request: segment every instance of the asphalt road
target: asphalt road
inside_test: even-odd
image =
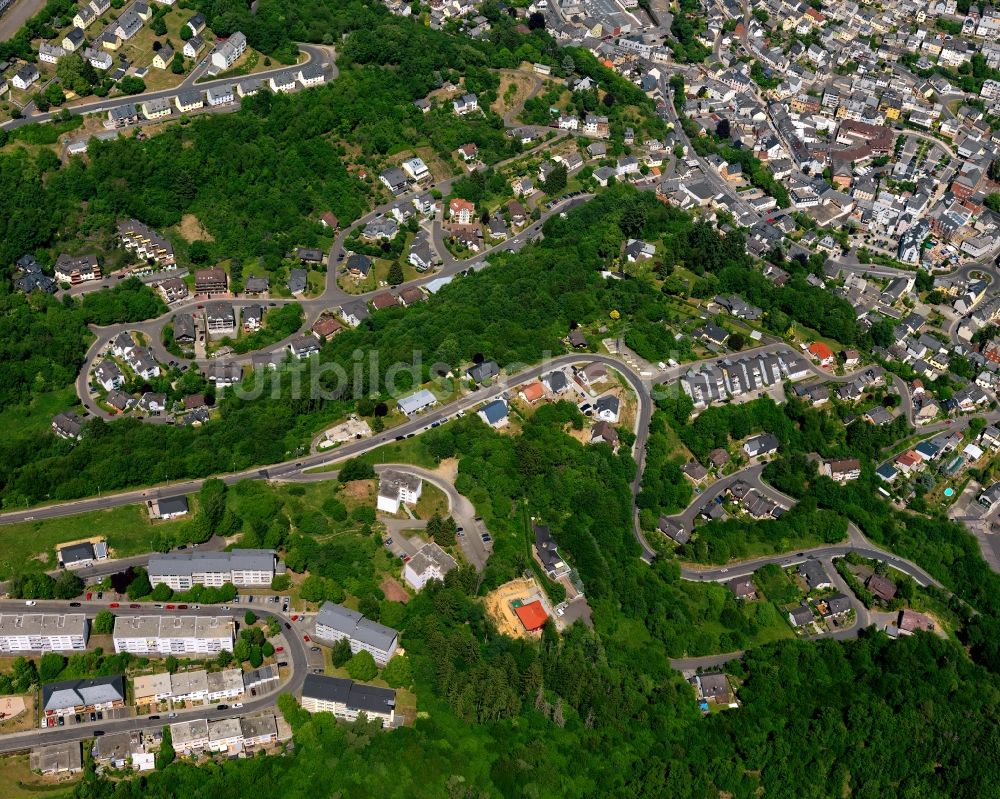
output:
[[[121,95],[114,98],[105,98],[75,105],[67,105],[53,111],[42,113],[28,113],[21,119],[10,120],[0,125],[0,128],[11,130],[27,124],[49,122],[59,114],[63,107],[75,114],[103,114],[126,103],[141,103],[156,99],[171,99],[177,95],[179,91],[194,89],[201,91],[220,86],[231,86],[238,82],[239,78],[231,77],[195,82],[201,73],[201,68],[197,68],[179,85],[169,89],[150,91],[139,94],[127,96]],[[337,72],[335,64],[325,61],[329,51],[320,45],[300,43],[297,47],[307,55],[307,60],[295,65],[283,65],[247,76],[266,80],[270,77],[299,67],[314,60],[318,60],[325,66],[329,79],[336,78]],[[228,110],[235,110],[239,108],[239,104],[233,104]]]
[[[475,506],[465,496],[459,493],[453,484],[438,474],[426,469],[408,464],[386,463],[375,465],[375,471],[380,474],[389,469],[417,476],[441,490],[447,496],[449,512],[459,527],[463,528],[466,534],[457,539],[468,562],[479,572],[484,568],[490,553],[477,531]],[[320,482],[337,478],[337,471],[300,473],[283,478],[281,482]]]
[[[45,6],[45,0],[16,0],[0,17],[0,41],[6,41],[14,37],[27,20],[39,12]]]
[[[202,718],[212,721],[236,716],[249,715],[273,707],[279,693],[300,693],[307,671],[308,657],[305,644],[295,625],[289,631],[283,626],[289,620],[281,613],[260,605],[234,605],[231,611],[221,611],[220,606],[206,606],[179,611],[157,610],[152,603],[143,603],[140,609],[129,608],[130,602],[126,599],[121,607],[112,610],[116,615],[127,616],[176,613],[180,615],[215,616],[229,614],[241,625],[246,609],[251,609],[260,618],[274,617],[281,622],[286,643],[282,657],[289,662],[292,671],[289,679],[276,688],[254,698],[247,698],[240,709],[217,710],[215,706],[177,710],[177,718],[168,720],[163,713],[160,720],[150,722],[148,717],[136,717],[118,720],[104,720],[42,730],[38,728],[31,731],[0,736],[0,752],[18,751],[37,745],[89,739],[94,737],[95,730],[100,730],[107,734],[160,728],[171,722]],[[82,602],[80,608],[67,608],[67,602],[39,600],[31,611],[70,612],[85,612],[90,616],[108,608],[109,602]],[[0,611],[11,613],[26,611],[24,601],[0,600]]]

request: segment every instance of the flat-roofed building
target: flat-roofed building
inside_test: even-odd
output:
[[[259,716],[244,717],[239,720],[242,734],[244,747],[265,746],[277,741],[278,736],[277,723],[273,714],[267,714]]]
[[[223,650],[233,651],[235,628],[233,620],[227,616],[208,617],[196,616],[118,616],[115,621],[113,638],[116,652],[126,652],[143,655],[152,654],[216,654]]]
[[[218,587],[230,582],[236,587],[249,586],[269,586],[277,570],[277,558],[274,550],[256,549],[241,549],[228,552],[201,552],[191,551],[152,556],[149,560],[148,571],[150,581],[153,586],[163,583],[176,591],[188,590],[195,584]]]
[[[208,701],[214,701],[238,697],[245,692],[244,678],[242,670],[237,668],[216,672],[209,672],[207,676],[208,688]]]
[[[422,481],[419,476],[391,469],[387,469],[380,474],[377,502],[377,509],[389,513],[398,513],[401,504],[414,504],[419,500],[422,489]]]
[[[82,753],[80,741],[74,741],[44,746],[34,747],[30,750],[29,759],[29,766],[32,771],[39,772],[44,775],[71,774],[82,771]]]
[[[136,737],[139,733],[121,732],[96,737],[91,753],[95,762],[108,765],[114,768],[123,768],[134,755],[140,753],[142,748]]]
[[[171,675],[166,672],[149,675],[140,675],[133,678],[133,694],[135,706],[146,705],[167,700],[172,698]]]
[[[200,701],[208,699],[208,675],[204,669],[195,671],[178,672],[171,675],[171,694],[174,701]]]
[[[53,614],[31,613],[29,614],[0,614],[0,652],[6,653],[19,652],[73,651],[82,651],[86,650],[90,627],[86,614]]]
[[[398,635],[397,631],[366,618],[358,612],[330,602],[325,602],[317,615],[315,622],[315,637],[332,643],[347,638],[353,654],[363,650],[370,652],[378,666],[384,666],[396,651],[398,644]]]
[[[202,751],[209,746],[209,722],[204,719],[194,719],[189,721],[178,722],[170,725],[171,739],[174,750],[183,755],[188,755]]]
[[[444,580],[445,575],[457,566],[455,559],[434,542],[424,544],[404,566],[403,576],[407,583],[415,590],[419,591],[431,580]]]
[[[355,682],[349,679],[312,674],[307,674],[302,691],[302,707],[311,713],[322,712],[329,712],[344,720],[355,721],[362,712],[371,720],[380,720],[384,726],[394,724],[395,691],[388,689]]]
[[[242,751],[243,745],[242,729],[238,718],[228,718],[209,722],[208,729],[208,747],[211,751],[235,755]]]

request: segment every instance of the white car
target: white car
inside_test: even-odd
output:
[[[26,606],[34,606],[36,605],[36,601],[34,600],[26,600],[25,603]]]
[[[231,706],[235,709],[238,709],[243,707],[243,703],[235,703]]]

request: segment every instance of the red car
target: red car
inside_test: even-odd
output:
[[[166,604],[166,609],[171,610],[175,609],[175,605],[173,604],[168,604],[167,606]]]
[[[304,641],[308,642],[310,641],[310,637],[308,635],[304,635],[303,638]]]
[[[284,651],[284,648],[279,646],[280,647],[276,647],[275,652],[280,653]]]
[[[142,605],[135,603],[128,605],[132,609],[139,609]]]
[[[92,592],[87,592],[85,597],[88,601],[92,599]]]
[[[113,602],[109,604],[110,609],[111,608],[116,608],[120,607],[120,603],[116,602]]]
[[[292,615],[291,618],[292,621],[297,621],[298,619],[298,615]]]
[[[178,609],[188,609],[188,605],[186,604],[180,604],[179,606],[178,604]]]

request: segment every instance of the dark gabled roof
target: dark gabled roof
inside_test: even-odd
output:
[[[496,361],[490,360],[475,365],[467,370],[467,375],[478,384],[499,374],[499,367]]]
[[[93,544],[88,542],[68,546],[61,548],[59,553],[61,560],[64,565],[71,565],[80,562],[92,560],[96,557]]]
[[[818,561],[808,560],[799,565],[798,572],[806,581],[811,588],[815,588],[818,585],[831,582],[824,568]]]

